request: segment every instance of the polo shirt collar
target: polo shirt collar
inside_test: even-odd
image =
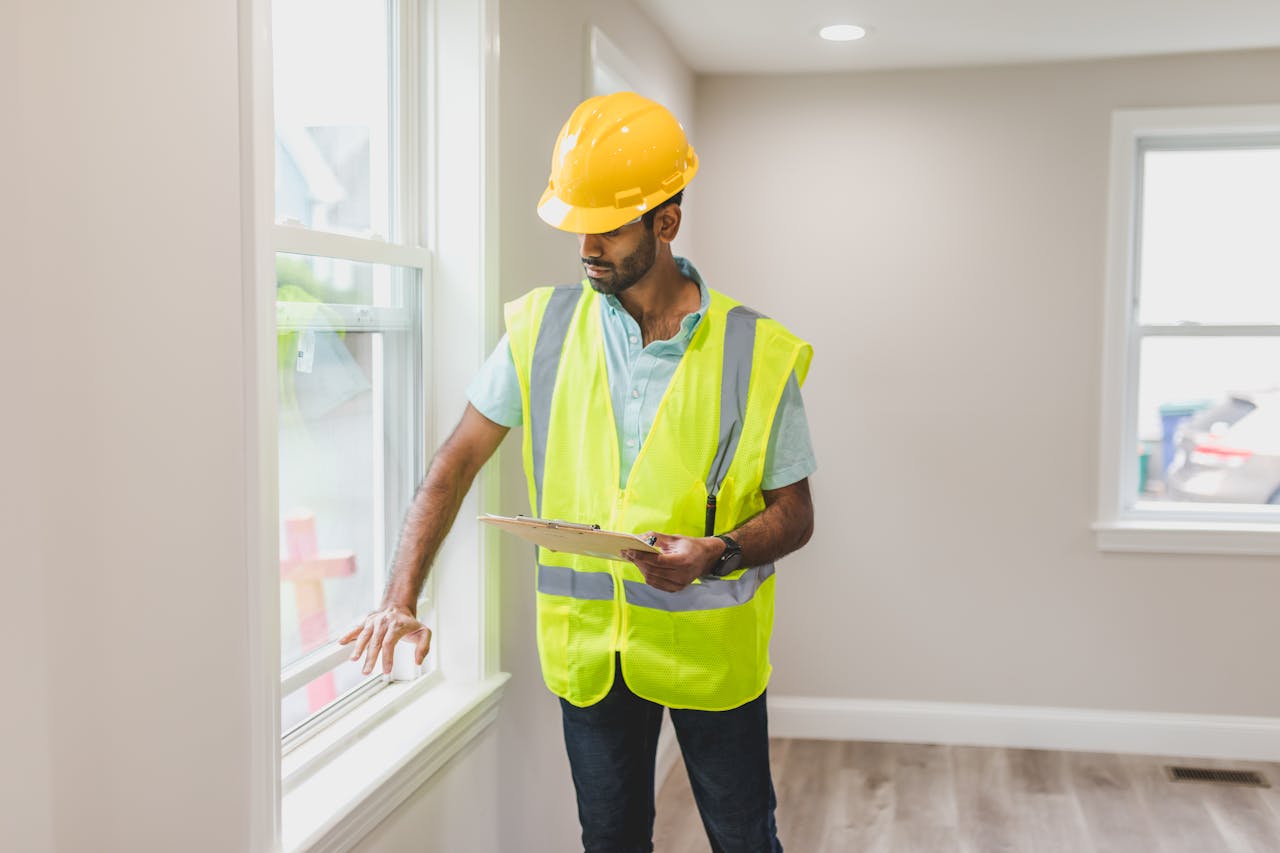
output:
[[[710,293],[696,267],[685,258],[677,256],[674,259],[681,274],[695,282],[700,291],[700,305],[697,311],[686,315],[682,320],[680,331],[673,342],[687,344],[707,310],[710,302]],[[604,298],[606,306],[616,315],[630,317],[625,308],[614,294],[605,294]]]

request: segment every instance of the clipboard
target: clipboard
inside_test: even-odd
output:
[[[593,556],[616,561],[627,562],[620,555],[621,550],[632,550],[660,554],[660,550],[638,535],[602,530],[599,526],[521,516],[507,517],[486,514],[479,516],[479,520],[533,543],[554,551]]]

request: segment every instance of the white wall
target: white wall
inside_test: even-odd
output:
[[[696,80],[668,39],[631,0],[592,0],[589,23],[599,28],[625,55],[638,79],[631,81],[640,94],[658,101],[670,109],[684,125],[691,136],[695,136],[694,125]]]
[[[40,467],[36,457],[41,432],[29,413],[36,410],[35,375],[14,367],[29,361],[41,337],[35,322],[10,322],[0,340],[0,362],[8,366],[0,411],[0,455],[5,473],[0,480],[0,540],[5,551],[0,570],[4,585],[0,615],[9,636],[4,698],[0,705],[0,755],[4,755],[4,770],[0,774],[0,847],[39,853],[52,852],[53,838],[49,727],[47,722],[49,653],[46,642],[44,577],[41,542],[38,533],[42,509],[39,504]],[[20,71],[25,54],[21,46],[26,32],[25,7],[0,30],[0,115],[5,116],[6,131],[0,134],[0,163],[6,164],[1,182],[6,199],[0,210],[0,251],[5,259],[0,276],[0,290],[12,318],[39,317],[40,291],[31,285],[36,267],[24,247],[24,212],[30,193],[26,170],[13,168],[28,151],[28,140],[8,131],[11,121],[21,127],[28,101],[27,82]]]
[[[967,70],[777,77],[723,76],[699,80],[697,123],[703,160],[698,261],[708,281],[780,319],[814,343],[817,356],[805,395],[821,469],[813,479],[818,528],[810,546],[780,567],[773,695],[870,698],[1280,716],[1274,649],[1280,646],[1280,567],[1275,559],[1101,554],[1093,542],[1110,111],[1114,109],[1268,102],[1280,98],[1280,51],[1230,54]]]
[[[248,834],[248,693],[246,629],[243,419],[237,41],[235,3],[25,3],[18,11],[19,50],[5,59],[21,68],[22,109],[5,131],[16,136],[20,157],[4,161],[19,180],[21,280],[11,282],[29,298],[17,324],[23,353],[6,363],[41,390],[36,402],[13,409],[36,437],[18,449],[29,463],[16,485],[27,505],[18,590],[20,607],[7,628],[13,654],[31,657],[34,681],[8,681],[5,705],[29,700],[17,758],[34,782],[19,801],[31,809],[28,841],[5,849],[79,851],[245,850]]]

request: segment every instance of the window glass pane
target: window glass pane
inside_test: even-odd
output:
[[[395,119],[392,109],[394,84],[390,72],[392,57],[387,0],[273,0],[274,91],[276,139],[276,220],[283,223],[291,220],[317,229],[365,235],[375,233],[394,240],[392,217],[394,168],[392,157]]]
[[[1140,319],[1144,323],[1198,322],[1203,323],[1280,323],[1280,183],[1280,147],[1148,152],[1144,154],[1141,211]]]
[[[1139,395],[1139,488],[1144,499],[1252,504],[1280,503],[1280,338],[1147,338],[1142,341]]]
[[[335,638],[378,603],[394,538],[414,488],[419,467],[421,379],[420,275],[416,269],[280,254],[277,261],[278,386],[282,665],[287,665]]]

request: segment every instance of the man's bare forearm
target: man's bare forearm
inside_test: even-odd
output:
[[[467,412],[457,428],[436,453],[406,515],[392,565],[392,575],[383,600],[383,607],[398,605],[416,614],[416,603],[434,558],[451,527],[476,475],[508,430],[488,420],[468,405]]]
[[[753,566],[773,562],[805,545],[813,533],[813,510],[808,481],[804,479],[792,485],[764,493],[766,508],[728,534],[742,546],[743,565]]]
[[[399,605],[416,614],[416,603],[434,557],[453,523],[472,480],[462,480],[448,460],[437,454],[416,493],[401,530],[392,567],[392,574],[383,602],[384,606]]]

